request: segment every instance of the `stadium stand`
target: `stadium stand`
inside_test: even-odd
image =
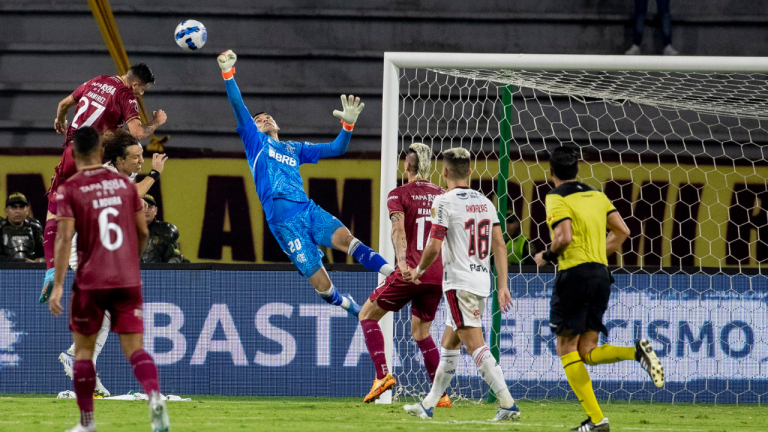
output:
[[[163,108],[170,118],[163,132],[173,136],[171,146],[236,151],[241,149],[217,70],[209,60],[229,47],[239,53],[244,96],[251,109],[270,111],[280,122],[285,139],[331,140],[339,129],[328,108],[343,93],[354,93],[366,100],[367,109],[356,131],[353,151],[377,151],[380,145],[382,56],[383,51],[495,52],[621,54],[630,43],[633,2],[555,1],[492,2],[487,5],[441,0],[393,3],[382,0],[353,3],[338,0],[325,2],[321,9],[310,0],[287,0],[264,7],[245,0],[221,0],[215,7],[206,2],[133,0],[112,0],[112,7],[131,62],[144,61],[152,66],[158,83],[145,100],[149,109]],[[116,72],[86,2],[75,0],[4,0],[0,6],[0,27],[5,35],[0,45],[0,91],[5,102],[0,109],[0,147],[58,147],[62,138],[54,135],[51,124],[57,101],[96,73]],[[768,56],[768,44],[741,44],[745,40],[766,40],[768,13],[759,2],[743,3],[735,10],[728,0],[718,0],[702,4],[693,0],[672,2],[675,47],[688,55]],[[206,24],[210,38],[202,53],[183,53],[171,40],[171,30],[185,17],[181,10],[194,10],[195,17]],[[661,42],[657,23],[650,22],[642,51],[660,52]],[[652,6],[649,21],[656,15]]]

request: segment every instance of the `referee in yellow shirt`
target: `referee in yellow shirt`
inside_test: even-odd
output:
[[[610,431],[609,422],[598,405],[585,363],[591,366],[622,361],[638,361],[648,373],[657,387],[662,387],[664,383],[663,369],[649,342],[644,339],[637,341],[634,347],[597,346],[599,333],[608,334],[602,320],[608,304],[612,279],[607,267],[607,256],[615,253],[630,233],[621,216],[605,194],[576,180],[579,168],[577,150],[571,147],[559,147],[550,156],[550,175],[556,187],[546,196],[547,223],[553,233],[553,240],[549,248],[535,256],[536,265],[558,264],[551,303],[550,326],[557,339],[557,352],[561,359],[569,383],[589,417],[574,431]]]

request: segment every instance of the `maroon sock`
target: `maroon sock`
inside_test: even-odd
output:
[[[80,423],[84,426],[90,425],[93,421],[93,414],[94,408],[93,395],[96,383],[96,373],[94,365],[91,360],[78,360],[74,361],[73,374],[74,389],[77,397],[77,403],[81,413],[81,418]]]
[[[57,231],[57,223],[56,219],[51,219],[46,221],[44,232],[44,238],[43,245],[46,264],[46,270],[50,269],[54,267],[54,259],[55,239]]]
[[[375,367],[377,379],[382,379],[387,375],[388,371],[386,362],[384,337],[380,327],[378,321],[369,319],[367,320],[362,320],[361,323],[364,333],[365,341],[370,355]]]
[[[151,356],[142,349],[141,349],[134,352],[130,359],[130,360],[135,376],[142,386],[146,394],[149,395],[152,391],[159,392],[159,384],[157,368]]]
[[[439,350],[431,336],[428,336],[427,338],[417,341],[416,342],[423,355],[425,365],[431,382],[434,382],[435,373],[440,361]]]

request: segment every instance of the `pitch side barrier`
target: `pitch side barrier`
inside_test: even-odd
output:
[[[158,363],[163,389],[166,393],[271,396],[362,397],[368,390],[373,371],[359,324],[342,310],[323,303],[307,283],[290,265],[246,265],[188,264],[184,265],[143,265],[145,346]],[[650,339],[666,369],[667,386],[657,390],[637,365],[625,362],[590,369],[598,398],[731,403],[762,403],[768,396],[768,278],[759,274],[730,274],[726,269],[676,269],[653,273],[632,269],[614,272],[612,300],[605,319],[610,332],[607,342],[624,346],[641,337]],[[44,270],[41,265],[0,264],[0,393],[54,393],[73,388],[56,357],[72,343],[65,318],[52,318],[46,305],[36,303]],[[554,274],[527,267],[509,269],[514,309],[502,317],[500,359],[513,395],[527,398],[570,397],[548,324],[548,308]],[[122,354],[117,337],[110,335],[96,367],[105,385],[115,394],[139,389]],[[362,303],[377,283],[377,276],[354,265],[328,266],[335,285]],[[420,361],[410,361],[418,350],[414,343],[397,343],[393,359],[395,373],[427,378]],[[457,369],[458,380],[481,380],[469,360]],[[442,334],[444,317],[441,309],[431,330],[437,339]],[[73,274],[69,272],[65,286],[71,286]]]

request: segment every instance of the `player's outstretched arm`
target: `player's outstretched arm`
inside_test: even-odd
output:
[[[614,211],[607,215],[607,227],[609,231],[606,240],[606,250],[607,256],[610,256],[616,252],[630,235],[630,231],[618,211]]]
[[[242,127],[254,121],[245,105],[240,91],[234,79],[236,69],[234,68],[237,58],[236,54],[232,50],[228,50],[217,56],[217,62],[222,72],[222,76],[224,80],[229,101],[234,111],[237,121],[238,127]]]
[[[69,109],[77,105],[78,103],[71,94],[60,101],[57,108],[57,113],[56,118],[54,122],[54,128],[57,134],[66,134],[67,128],[67,123],[66,116]]]
[[[497,285],[498,301],[501,312],[508,312],[511,308],[512,304],[511,297],[508,286],[508,267],[507,252],[501,229],[499,225],[495,225],[492,230],[492,250],[493,252],[498,284]]]
[[[557,263],[557,257],[564,253],[571,243],[573,238],[572,223],[570,219],[565,219],[558,223],[554,229],[554,233],[553,240],[550,246],[547,250],[538,253],[534,258],[537,266],[543,266],[550,263],[555,264]]]
[[[74,230],[75,220],[72,218],[58,218],[57,223],[57,232],[54,245],[54,264],[55,268],[54,279],[54,286],[49,301],[49,309],[52,314],[57,317],[63,312],[63,308],[61,304],[61,300],[63,293],[63,285],[69,264],[70,251]]]
[[[158,180],[164,168],[164,164],[169,157],[165,154],[154,153],[152,160],[152,169],[148,175],[140,182],[136,184],[136,186],[139,197],[142,197],[147,194],[152,185]]]
[[[163,125],[167,120],[167,114],[162,110],[152,111],[153,120],[147,124],[143,124],[139,118],[135,118],[127,122],[129,133],[137,139],[142,139],[150,136],[158,127]]]

